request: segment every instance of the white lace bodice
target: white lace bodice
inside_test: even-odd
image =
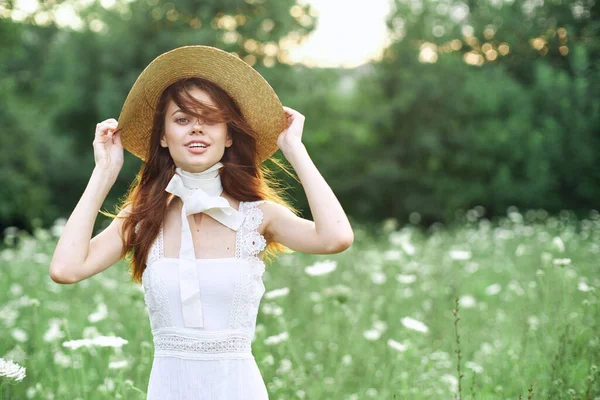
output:
[[[265,291],[262,276],[265,269],[264,263],[257,255],[266,248],[266,240],[257,230],[263,220],[263,213],[258,207],[264,200],[250,202],[240,202],[239,209],[245,216],[243,224],[236,232],[236,242],[235,257],[196,260],[202,300],[202,311],[205,317],[205,326],[201,328],[188,328],[183,325],[177,266],[178,258],[164,258],[163,231],[162,225],[149,253],[145,270],[142,275],[142,284],[154,340],[155,356],[171,356],[196,359],[251,358],[251,342],[254,338],[256,320],[261,299]]]

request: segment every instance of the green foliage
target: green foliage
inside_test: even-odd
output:
[[[377,221],[391,216],[403,221],[414,218],[427,225],[435,221],[450,222],[457,210],[482,205],[490,216],[504,212],[509,205],[557,212],[568,208],[580,213],[596,206],[600,193],[600,134],[599,23],[598,8],[584,4],[574,8],[563,2],[547,2],[530,10],[514,2],[501,7],[469,1],[468,17],[460,18],[461,1],[449,1],[448,8],[427,0],[419,13],[414,2],[397,0],[387,23],[394,41],[386,51],[383,59],[352,70],[307,67],[276,62],[284,53],[285,41],[299,41],[314,28],[314,23],[306,27],[289,13],[294,1],[243,2],[138,0],[118,2],[107,10],[95,2],[79,10],[84,26],[80,31],[36,24],[34,16],[19,23],[0,18],[0,63],[0,127],[3,144],[0,153],[5,164],[0,176],[0,190],[6,200],[0,206],[0,225],[28,226],[32,218],[41,218],[47,226],[56,216],[68,216],[94,169],[92,143],[95,124],[107,118],[117,118],[126,95],[143,67],[160,53],[185,44],[211,44],[244,57],[255,56],[254,67],[270,82],[283,102],[306,116],[303,138],[313,160],[350,215],[364,221]],[[106,202],[109,208],[125,193],[141,162],[127,153],[125,166]],[[298,207],[310,218],[309,204],[301,187],[283,173]],[[424,41],[436,46],[436,62],[427,63],[420,52]],[[263,45],[276,46],[275,56],[260,50]],[[41,12],[56,5],[44,2]],[[218,17],[231,16],[219,26]]]

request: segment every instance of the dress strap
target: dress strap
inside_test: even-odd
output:
[[[164,258],[163,232],[163,224],[161,223],[159,231],[155,240],[151,246],[148,254],[147,261],[146,265],[147,267],[157,260]]]
[[[262,210],[256,206],[265,202],[264,200],[240,203],[240,209],[245,215],[245,219],[238,233],[236,254],[239,252],[239,257],[245,259],[258,255],[266,246],[266,239],[257,230],[264,218]]]

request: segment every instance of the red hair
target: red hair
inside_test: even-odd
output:
[[[230,147],[226,147],[221,162],[225,165],[219,171],[224,192],[239,201],[271,200],[285,206],[297,215],[298,211],[282,196],[281,183],[272,177],[272,172],[257,159],[256,142],[257,134],[246,121],[235,101],[219,86],[205,79],[199,78],[184,78],[172,84],[163,91],[155,110],[152,132],[146,158],[130,187],[123,202],[116,207],[119,211],[130,205],[130,210],[123,223],[123,249],[120,258],[127,257],[131,252],[131,272],[133,280],[141,283],[142,274],[146,267],[146,260],[151,246],[158,234],[166,212],[168,197],[172,195],[164,190],[174,174],[176,168],[168,149],[160,146],[160,140],[165,130],[165,116],[169,101],[173,100],[182,111],[210,122],[225,122],[233,143]],[[194,87],[203,90],[209,95],[216,107],[199,101],[190,94],[188,90]],[[286,247],[276,242],[270,242],[265,251],[265,259],[269,260],[278,253],[285,251]],[[270,160],[298,181],[278,160],[270,157]],[[114,218],[119,217],[113,214],[101,212],[105,215]],[[134,231],[139,224],[139,232]]]

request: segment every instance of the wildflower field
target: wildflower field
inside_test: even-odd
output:
[[[597,295],[600,284],[600,214],[595,210],[579,220],[568,210],[551,217],[542,210],[522,212],[510,207],[505,217],[492,220],[483,219],[481,208],[466,211],[453,226],[434,225],[426,230],[412,224],[398,226],[393,219],[371,228],[354,225],[355,242],[345,253],[328,255],[284,254],[267,266],[263,279],[267,290],[260,309],[253,351],[272,399],[600,399],[600,314]],[[131,281],[124,260],[94,277],[71,286],[54,283],[48,275],[49,264],[60,230],[60,224],[50,230],[37,229],[33,237],[9,228],[0,255],[0,376],[0,399],[144,399],[152,362],[152,338],[141,287]]]

